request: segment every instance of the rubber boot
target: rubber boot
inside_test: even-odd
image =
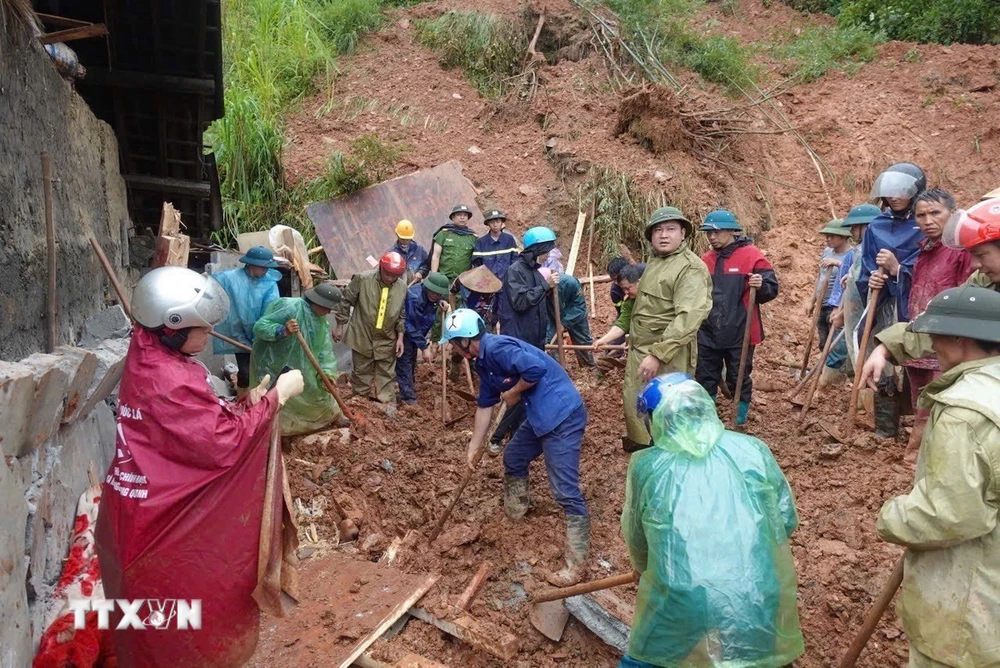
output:
[[[738,405],[736,420],[736,426],[742,426],[746,424],[750,407],[750,403],[746,401],[741,400]]]
[[[524,518],[529,508],[529,481],[528,477],[517,477],[509,475],[504,475],[504,512],[506,517],[513,521],[518,521]]]
[[[892,439],[896,438],[899,426],[899,409],[897,397],[888,395],[877,391],[874,395],[874,418],[875,430],[874,434],[877,438]]]
[[[590,533],[590,516],[566,515],[566,524],[567,541],[566,550],[566,567],[557,572],[548,574],[546,578],[549,583],[557,587],[565,587],[574,585],[583,580],[587,570],[587,562],[589,555]]]
[[[621,436],[623,452],[629,453],[633,453],[646,448],[650,447],[651,444],[642,444],[635,441],[626,436]]]

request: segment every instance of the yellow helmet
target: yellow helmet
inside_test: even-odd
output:
[[[403,219],[396,224],[395,233],[399,239],[412,240],[415,235],[415,231],[413,223],[407,219]]]

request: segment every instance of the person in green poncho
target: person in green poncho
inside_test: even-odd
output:
[[[675,207],[666,206],[654,211],[646,225],[645,238],[651,245],[653,254],[640,280],[630,319],[629,346],[623,383],[623,403],[628,434],[622,438],[623,448],[627,453],[649,446],[649,435],[640,416],[635,413],[636,395],[643,385],[655,376],[672,371],[693,373],[697,359],[697,335],[702,323],[712,310],[712,281],[705,263],[690,248],[689,238],[694,230],[691,222]]]
[[[799,522],[789,485],[767,446],[753,437],[725,430],[713,402],[703,387],[686,374],[674,372],[652,379],[639,394],[636,409],[649,426],[654,445],[630,456],[621,526],[638,588],[628,653],[618,665],[622,668],[645,668],[673,666],[738,666],[742,668],[775,668],[790,664],[805,651],[796,604],[797,577],[788,538]]]
[[[250,363],[251,387],[255,387],[266,374],[276,379],[285,366],[301,370],[304,380],[304,390],[302,394],[288,401],[282,411],[282,434],[287,436],[317,431],[330,425],[345,426],[349,424],[308,359],[295,334],[301,333],[326,374],[332,378],[337,376],[337,366],[330,329],[326,317],[341,301],[341,292],[330,283],[321,283],[304,293],[301,298],[281,298],[271,303],[265,313],[255,324],[253,330],[255,337]]]
[[[573,345],[591,346],[593,341],[588,318],[588,310],[580,280],[568,274],[560,274],[557,290],[560,308],[560,317],[562,326],[569,335]],[[546,334],[546,341],[551,341],[556,333],[553,299],[546,299],[549,318]],[[580,366],[594,366],[595,362],[592,351],[576,350],[577,358]],[[552,271],[543,267],[538,271],[547,280]],[[558,360],[558,351],[550,351],[550,355]]]

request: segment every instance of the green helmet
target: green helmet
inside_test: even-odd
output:
[[[693,225],[683,214],[678,208],[671,206],[665,206],[655,210],[646,224],[644,231],[644,235],[647,241],[651,241],[652,229],[657,225],[664,222],[673,221],[680,222],[685,228],[689,237],[693,231]]]
[[[742,232],[744,231],[738,223],[736,217],[731,211],[720,209],[711,212],[705,217],[699,230],[704,232],[713,231],[727,231]]]
[[[431,292],[441,295],[448,295],[451,284],[446,275],[440,272],[431,272],[422,282],[422,286]]]
[[[819,233],[846,237],[851,237],[851,233],[849,227],[845,227],[841,219],[835,219],[828,222],[826,226]]]
[[[855,225],[866,225],[871,223],[881,212],[880,208],[871,204],[862,204],[854,207],[850,210],[847,216],[842,222],[843,226],[848,227]]]
[[[925,310],[908,325],[908,331],[933,335],[954,336],[1000,343],[1000,293],[990,289],[972,286],[961,286],[943,291],[932,299]]]

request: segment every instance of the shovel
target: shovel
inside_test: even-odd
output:
[[[529,612],[529,618],[533,626],[549,639],[556,641],[560,640],[569,618],[569,613],[562,600],[571,597],[590,593],[634,582],[633,574],[629,573],[562,588],[550,588],[541,591],[532,596],[533,604]]]
[[[325,389],[331,394],[342,411],[350,420],[351,424],[351,432],[357,437],[362,436],[367,429],[368,424],[363,416],[352,411],[340,395],[331,379],[326,375],[315,356],[309,347],[301,332],[296,332],[295,335],[299,343],[324,385]]]
[[[477,397],[473,394],[467,391],[455,388],[452,388],[452,392],[457,396],[465,401],[474,403],[477,401]]]

